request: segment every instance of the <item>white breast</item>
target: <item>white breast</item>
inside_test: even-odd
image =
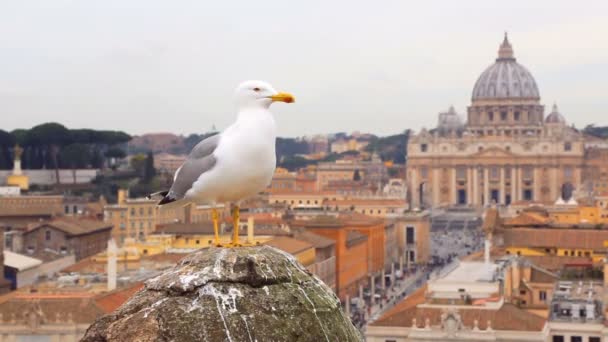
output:
[[[252,196],[264,190],[271,181],[276,164],[275,150],[276,130],[273,117],[269,113],[253,119],[240,120],[223,132],[220,142],[214,153],[217,159],[217,163],[211,171],[201,176],[194,185],[189,197],[200,203],[213,203],[236,202]]]

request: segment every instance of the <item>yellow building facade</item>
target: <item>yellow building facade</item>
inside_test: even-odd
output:
[[[189,204],[182,207],[166,208],[161,208],[157,206],[157,200],[139,199],[134,199],[128,198],[128,191],[124,190],[119,190],[117,204],[104,206],[104,220],[113,224],[112,236],[120,246],[129,238],[143,241],[149,235],[154,233],[158,225],[177,222],[188,223],[206,222],[211,221],[211,214],[212,208],[209,206],[198,206],[193,204]],[[230,216],[229,208],[223,205],[219,205],[220,220]]]

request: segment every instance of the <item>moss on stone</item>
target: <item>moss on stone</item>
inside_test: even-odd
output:
[[[147,282],[145,287],[115,312],[100,318],[88,330],[82,341],[268,341],[362,341],[362,337],[341,309],[339,300],[329,288],[301,265],[289,254],[268,246],[257,246],[230,249],[212,248],[201,250],[183,259],[174,268]]]

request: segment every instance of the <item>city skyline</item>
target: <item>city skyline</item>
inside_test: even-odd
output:
[[[453,104],[463,119],[470,101],[472,88],[479,74],[494,61],[504,30],[508,31],[518,61],[527,66],[537,80],[546,115],[555,101],[569,123],[581,128],[588,124],[607,125],[602,112],[608,104],[604,97],[608,50],[602,42],[608,27],[602,16],[608,5],[600,1],[581,7],[565,2],[536,2],[533,6],[517,0],[499,11],[484,2],[471,1],[466,8],[460,4],[446,4],[439,9],[427,4],[390,3],[373,7],[358,3],[334,3],[291,4],[269,3],[252,6],[245,3],[208,5],[187,1],[178,6],[153,2],[105,2],[101,5],[66,2],[3,4],[0,16],[0,70],[4,75],[0,82],[0,102],[6,114],[2,129],[27,128],[44,122],[57,121],[71,128],[121,129],[129,133],[168,132],[183,134],[206,132],[214,125],[221,131],[233,120],[232,91],[241,80],[263,77],[278,89],[293,92],[298,102],[296,106],[273,106],[280,136],[297,136],[344,131],[363,131],[381,135],[394,134],[409,128],[434,127],[437,114]]]

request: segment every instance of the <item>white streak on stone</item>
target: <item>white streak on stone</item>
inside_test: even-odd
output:
[[[263,289],[265,291],[266,295],[270,295],[269,289],[268,286],[264,286]]]
[[[155,308],[159,306],[169,298],[163,298],[154,303],[149,307],[145,309],[144,318],[147,318],[150,312],[154,310]]]
[[[241,317],[245,324],[249,339],[250,342],[254,342],[253,341],[248,325],[246,318],[246,315],[241,315]]]
[[[226,248],[222,248],[218,254],[214,265],[214,272],[217,278],[221,278],[221,262],[225,256],[227,250]]]
[[[313,309],[313,312],[323,332],[327,342],[329,342],[329,340],[324,328],[324,327],[319,318],[316,312],[316,308],[314,304],[310,299],[304,290],[299,286],[296,287],[302,292],[304,296],[308,301],[311,305]]]

